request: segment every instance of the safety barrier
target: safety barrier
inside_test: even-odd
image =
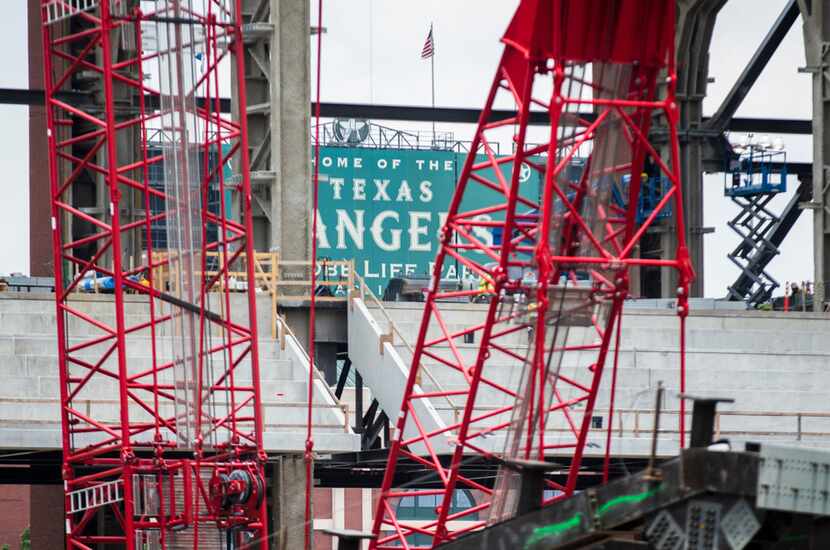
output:
[[[318,409],[338,410],[342,415],[344,422],[340,423],[314,423],[314,428],[330,428],[341,429],[346,433],[350,433],[349,416],[349,408],[347,404],[314,403],[311,408]],[[0,397],[0,405],[35,406],[49,406],[51,410],[58,411],[60,407],[60,400],[52,398],[14,398]],[[18,424],[30,426],[53,426],[60,431],[60,419],[6,419],[0,418],[0,426],[12,426]],[[113,399],[86,399],[76,401],[76,409],[88,415],[92,413],[92,406],[98,407],[109,405],[116,406],[119,402]],[[300,409],[305,412],[309,406],[307,402],[285,402],[266,402],[261,405],[266,416],[270,410],[288,409]],[[306,428],[306,423],[270,423],[266,421],[263,425],[265,429],[272,428]],[[113,417],[108,423],[115,425],[120,421]]]
[[[354,286],[355,274],[353,260],[319,260],[316,265],[319,272],[316,282],[316,289],[312,289],[311,275],[311,261],[281,260],[277,252],[256,252],[253,261],[255,285],[258,291],[268,293],[271,299],[271,338],[278,338],[278,307],[281,301],[310,301],[312,291],[317,291],[316,302],[346,302]],[[210,268],[213,266],[224,265],[224,252],[208,252],[205,259],[205,272],[197,271],[194,276],[201,277],[203,273],[207,280],[217,279],[211,290],[222,291],[226,287],[233,291],[245,291],[248,287],[248,273],[244,255],[240,256],[236,263],[236,270],[223,272]],[[180,283],[178,262],[171,262],[166,252],[158,252],[153,255],[153,269],[152,284],[159,291],[174,291],[178,290],[170,287]],[[328,289],[329,293],[322,293],[320,289]],[[99,292],[97,282],[94,291]]]
[[[812,412],[743,411],[717,411],[715,415],[714,440],[724,437],[735,437],[739,438],[790,437],[796,441],[801,441],[820,438],[830,438],[830,413]],[[653,435],[653,427],[654,411],[650,409],[615,409],[613,435],[620,438],[627,437],[649,437]],[[743,428],[739,426],[741,419],[754,419],[759,424],[769,425],[778,421],[792,421],[792,429],[763,429]],[[658,435],[678,435],[677,422],[673,420],[668,422],[661,420]],[[606,409],[594,409],[593,417],[603,417],[603,426],[592,428],[592,433],[604,432],[607,428],[604,422],[610,412]],[[661,410],[661,418],[668,417],[675,418],[680,414],[680,410]],[[555,433],[571,431],[565,426],[549,426],[545,432]],[[819,422],[827,426],[826,430],[809,429],[811,421]],[[498,407],[481,406],[475,409],[482,413],[498,410]],[[691,424],[692,412],[686,411],[687,425]],[[436,411],[456,410],[444,407],[436,406]]]

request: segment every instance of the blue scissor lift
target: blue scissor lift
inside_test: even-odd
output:
[[[670,181],[664,176],[649,176],[644,173],[641,177],[640,190],[636,215],[636,224],[642,224],[650,217],[670,188]],[[612,197],[614,202],[622,208],[626,208],[631,176],[626,175],[621,178],[620,186],[612,186]],[[671,200],[656,214],[655,219],[671,218],[673,214],[673,206]]]
[[[730,198],[739,208],[739,212],[727,224],[740,238],[740,243],[726,256],[741,270],[740,285],[734,284],[728,287],[728,299],[746,302],[751,305],[756,305],[767,301],[779,284],[765,269],[769,259],[779,253],[778,247],[770,238],[782,218],[768,207],[777,194],[786,193],[786,154],[782,147],[775,148],[765,145],[750,144],[735,151],[738,157],[732,161],[726,172],[724,195]]]

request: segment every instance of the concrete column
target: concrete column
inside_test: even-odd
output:
[[[279,57],[279,66],[272,66],[272,82],[278,83],[272,90],[279,89],[279,96],[273,104],[279,106],[279,111],[272,114],[272,132],[275,136],[280,152],[278,173],[280,193],[271,204],[272,220],[279,216],[279,229],[272,223],[272,243],[278,243],[282,258],[292,260],[306,260],[310,258],[310,223],[311,197],[310,193],[311,167],[309,126],[310,122],[310,3],[306,0],[279,0],[278,29],[279,41],[272,54],[272,58]]]
[[[302,455],[282,455],[269,465],[272,469],[271,485],[271,523],[270,527],[271,541],[271,550],[291,550],[304,548],[305,527],[305,463]],[[311,548],[315,547],[312,540]]]
[[[62,485],[31,485],[30,507],[31,549],[61,549],[65,547],[64,532],[64,493]]]
[[[50,276],[54,273],[52,256],[51,215],[49,199],[50,188],[48,163],[43,161],[48,149],[46,130],[46,114],[44,106],[29,106],[29,256],[29,271],[32,276]],[[41,0],[28,0],[28,33],[29,89],[43,89],[43,58],[40,16]]]
[[[830,120],[830,51],[830,6],[818,0],[798,0],[804,23],[803,28],[807,66],[813,77],[813,190],[812,199],[814,238],[814,279],[815,287],[814,306],[817,311],[822,311],[827,292],[826,285],[830,278],[830,207],[830,178],[828,178],[828,156],[830,156],[830,135],[827,131]]]
[[[309,4],[304,0],[243,0],[246,41],[246,80],[252,179],[254,186],[255,243],[258,249],[277,249],[284,260],[308,260],[310,255],[310,215],[311,204],[310,183],[311,165],[309,132],[310,116],[310,54],[309,41],[310,21]]]

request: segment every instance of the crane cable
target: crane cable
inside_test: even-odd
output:
[[[320,110],[321,56],[323,30],[322,21],[323,0],[318,0],[316,75],[315,127],[314,144],[314,158],[312,200],[311,261],[311,288],[309,322],[308,353],[309,357],[308,386],[307,428],[304,460],[305,464],[305,493],[306,498],[304,519],[305,535],[304,549],[311,550],[312,521],[311,514],[312,484],[312,463],[314,442],[312,435],[312,423],[315,345],[316,277],[318,198],[320,144],[319,143]]]

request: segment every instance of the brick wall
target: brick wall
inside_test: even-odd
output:
[[[64,497],[62,485],[33,485],[30,489],[30,517],[32,537],[32,550],[49,549],[64,549]]]
[[[30,522],[30,488],[26,485],[1,485],[0,490],[0,547],[4,544],[8,544],[14,550],[20,549],[20,535]]]

